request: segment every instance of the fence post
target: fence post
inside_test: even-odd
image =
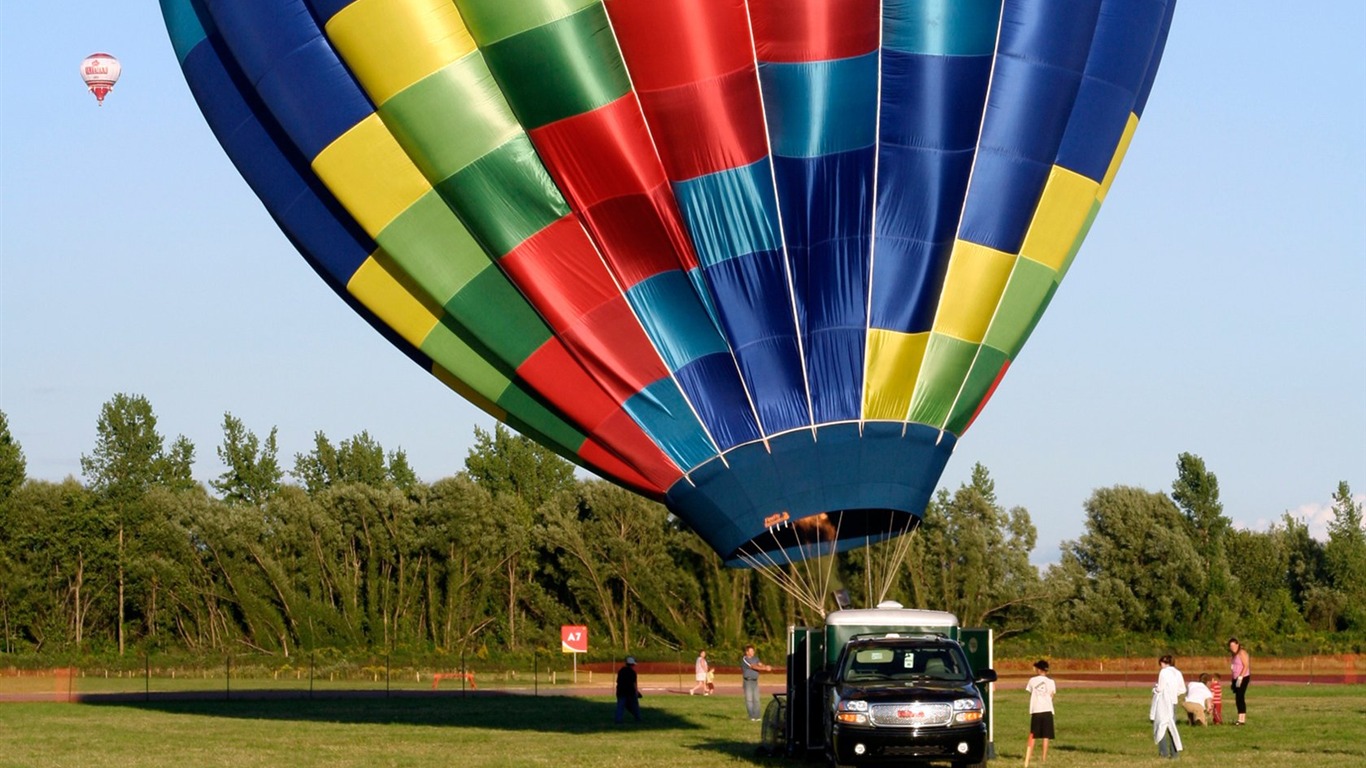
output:
[[[150,651],[144,653],[144,659],[145,663],[144,667],[145,693],[144,701],[150,701]]]
[[[230,654],[225,656],[225,699],[230,699],[231,660]]]
[[[309,657],[309,698],[312,699],[314,690],[314,654],[311,650]]]
[[[532,649],[533,661],[533,692],[535,696],[539,696],[539,681],[538,677],[539,673],[538,664],[538,654],[537,650],[534,646]]]
[[[460,673],[461,685],[461,693],[463,699],[466,695],[466,682],[469,672],[466,663],[466,653],[464,648],[462,645],[461,660],[461,668]]]
[[[390,684],[391,662],[390,657],[391,651],[386,651],[386,698],[390,697]]]

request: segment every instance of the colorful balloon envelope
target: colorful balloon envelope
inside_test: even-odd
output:
[[[885,540],[915,527],[954,447],[1007,371],[1059,285],[1113,180],[1149,95],[1175,0],[161,0],[168,29],[190,88],[222,146],[300,253],[336,292],[407,355],[488,413],[596,473],[664,502],[732,565],[793,560]]]
[[[83,59],[81,66],[81,75],[89,91],[96,97],[98,106],[102,106],[105,97],[111,91],[121,75],[121,64],[112,54],[96,52]]]

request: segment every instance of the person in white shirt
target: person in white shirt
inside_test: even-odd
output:
[[[1056,693],[1056,684],[1049,676],[1049,662],[1041,659],[1032,666],[1036,674],[1028,682],[1025,688],[1030,694],[1030,704],[1031,724],[1024,764],[1027,768],[1031,758],[1036,738],[1042,740],[1041,763],[1046,763],[1049,741],[1055,737],[1054,728],[1054,713],[1053,700]]]
[[[1157,683],[1153,689],[1153,696],[1150,708],[1150,719],[1153,723],[1153,738],[1158,747],[1159,756],[1176,759],[1183,748],[1177,727],[1175,716],[1175,709],[1186,688],[1183,676],[1175,666],[1171,655],[1164,655],[1159,660],[1160,671]]]
[[[1190,682],[1186,691],[1185,700],[1182,705],[1186,711],[1189,725],[1206,725],[1213,696],[1212,690],[1207,686],[1211,678],[1209,674],[1202,674],[1199,680]]]

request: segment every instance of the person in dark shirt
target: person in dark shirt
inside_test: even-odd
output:
[[[746,645],[741,661],[742,677],[742,685],[747,711],[751,721],[758,721],[761,715],[760,704],[759,671],[771,671],[772,667],[762,662],[757,656],[753,645]]]
[[[639,700],[643,695],[639,690],[634,657],[628,656],[625,660],[625,665],[618,671],[616,681],[616,693],[617,703],[615,715],[615,722],[621,724],[624,720],[624,713],[628,711],[632,714],[637,722],[641,721],[639,705]]]

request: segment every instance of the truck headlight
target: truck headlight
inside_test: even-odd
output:
[[[983,717],[983,701],[978,698],[966,698],[953,701],[954,723],[969,723],[980,722]]]
[[[855,724],[867,724],[868,720],[866,713],[868,709],[868,701],[855,699],[837,701],[835,717],[837,722]]]

